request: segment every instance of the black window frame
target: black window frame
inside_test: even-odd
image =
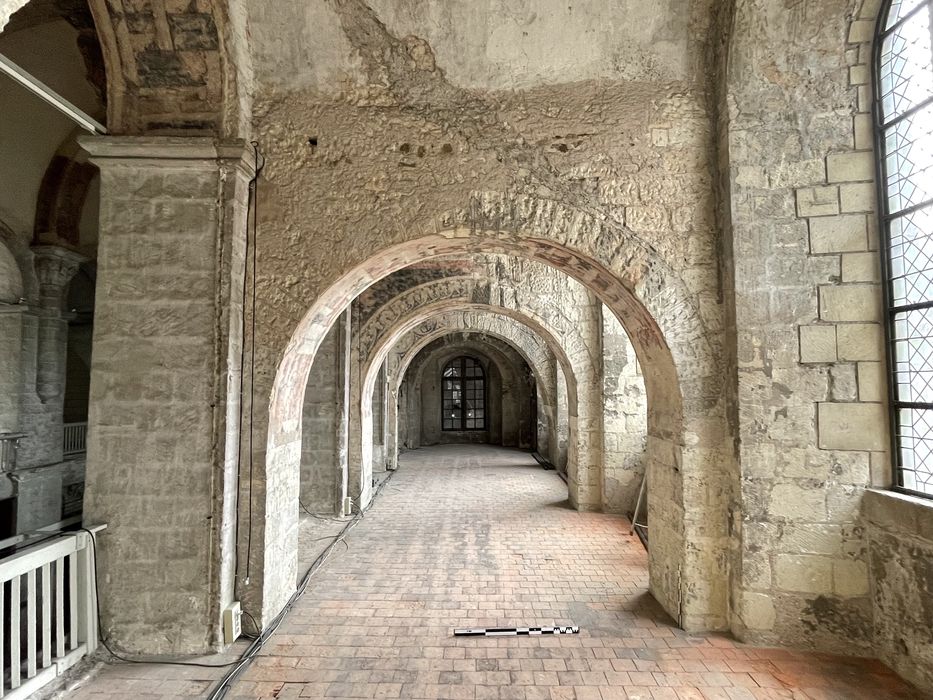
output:
[[[877,204],[877,218],[879,230],[882,268],[883,320],[885,336],[885,358],[887,365],[889,420],[891,447],[892,490],[928,499],[933,499],[933,490],[925,492],[904,485],[903,451],[898,411],[907,409],[928,410],[933,411],[933,402],[901,401],[898,396],[898,366],[894,348],[897,338],[895,324],[897,314],[929,308],[933,314],[933,293],[921,302],[896,304],[894,300],[894,280],[892,261],[891,222],[933,205],[933,196],[891,213],[889,205],[889,197],[885,130],[933,105],[933,94],[885,121],[881,90],[882,80],[882,48],[885,39],[926,7],[930,20],[931,34],[933,34],[933,0],[920,0],[914,8],[902,16],[890,27],[886,27],[893,1],[885,0],[876,21],[872,47],[871,68],[873,88],[872,110]],[[931,36],[931,62],[933,62],[933,36]]]
[[[441,371],[441,429],[445,432],[482,432],[487,430],[487,410],[488,406],[486,373],[482,364],[477,358],[467,355],[461,355],[446,362]],[[482,408],[473,410],[482,410],[482,418],[468,418],[465,406],[467,388],[464,384],[468,381],[479,381],[481,385],[480,395]],[[447,428],[448,420],[454,420],[446,415],[448,409],[448,395],[453,392],[454,388],[447,389],[447,382],[456,382],[461,396],[461,401],[459,409],[459,419],[456,425]],[[467,376],[468,361],[479,371],[479,376]],[[449,377],[445,376],[448,369],[456,366],[460,373],[458,377]],[[474,427],[466,427],[468,419],[474,421]],[[476,425],[481,419],[481,426]]]

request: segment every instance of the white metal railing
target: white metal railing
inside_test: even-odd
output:
[[[15,468],[19,440],[27,436],[23,433],[0,433],[0,472],[12,472]]]
[[[28,697],[96,649],[98,636],[94,552],[90,534],[84,531],[62,533],[53,540],[31,546],[0,560],[0,610],[2,617],[0,628],[0,696],[15,700]]]
[[[64,456],[70,456],[86,453],[87,422],[78,422],[76,423],[66,423],[63,427],[63,452]]]

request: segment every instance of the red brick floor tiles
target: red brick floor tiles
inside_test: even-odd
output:
[[[553,472],[543,471],[527,453],[483,446],[445,446],[404,453],[398,470],[369,511],[312,581],[305,595],[227,697],[231,698],[375,698],[497,700],[771,700],[872,700],[922,697],[878,661],[742,645],[723,636],[691,636],[677,629],[647,592],[647,556],[625,517],[571,511],[564,482]],[[216,671],[115,665],[106,667],[90,682],[68,695],[75,699],[195,697],[207,693]],[[554,625],[580,625],[579,635],[483,638],[451,636],[455,627]]]

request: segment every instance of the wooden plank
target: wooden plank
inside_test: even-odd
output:
[[[21,683],[21,645],[20,632],[21,580],[18,576],[11,579],[10,592],[10,662],[11,690],[19,687]]]
[[[69,576],[69,611],[70,615],[69,626],[70,639],[69,648],[73,650],[78,646],[78,582],[77,567],[78,563],[76,553],[68,554]]]
[[[37,671],[37,638],[36,629],[37,617],[36,604],[37,600],[36,589],[36,570],[34,569],[26,573],[27,583],[26,601],[27,613],[27,646],[26,650],[27,658],[27,670],[26,677],[31,678],[35,676]]]
[[[44,564],[41,569],[41,648],[42,653],[41,662],[42,669],[52,664],[51,641],[52,609],[51,564]]]
[[[64,581],[64,558],[58,558],[55,563],[56,578],[55,593],[55,616],[56,620],[55,643],[55,654],[56,658],[60,658],[64,656],[65,652],[64,601],[65,592]]]

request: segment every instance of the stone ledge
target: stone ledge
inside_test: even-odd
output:
[[[890,530],[900,530],[924,539],[933,540],[933,499],[927,499],[896,491],[879,489],[869,489],[864,492],[862,511],[863,517],[875,525]]]

